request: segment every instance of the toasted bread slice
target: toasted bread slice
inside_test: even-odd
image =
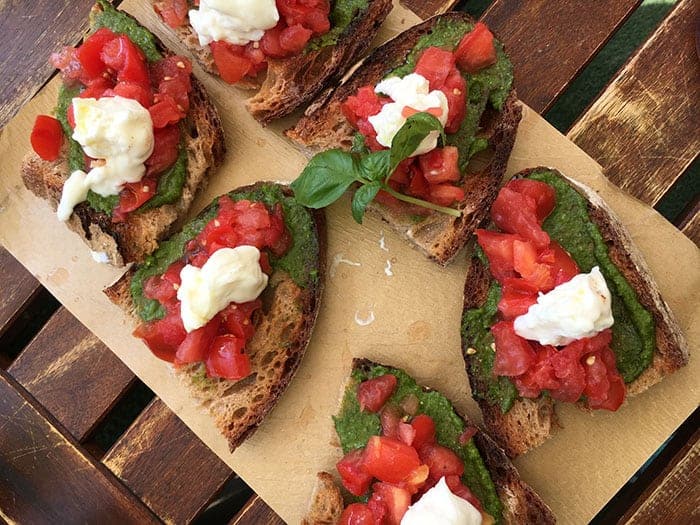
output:
[[[264,124],[286,115],[314,98],[327,86],[340,78],[350,66],[366,52],[379,28],[392,8],[392,0],[368,0],[367,8],[357,14],[339,37],[335,45],[309,50],[285,59],[269,59],[267,71],[258,78],[238,82],[235,86],[259,91],[247,101],[247,108],[254,118]],[[174,29],[179,38],[183,41],[204,69],[214,75],[218,74],[209,46],[200,46],[198,37],[187,19],[184,25]]]
[[[640,304],[651,313],[655,326],[656,347],[651,365],[634,380],[626,385],[628,397],[642,392],[687,363],[689,356],[688,344],[672,312],[663,299],[639,251],[633,243],[629,233],[614,213],[594,190],[556,172],[588,200],[588,215],[600,231],[607,246],[612,260],[635,291]],[[489,432],[512,458],[539,445],[549,438],[558,426],[553,401],[548,396],[537,399],[519,398],[511,409],[504,414],[499,406],[491,404],[477,393],[486,391],[486,385],[473,373],[471,355],[468,351],[471,343],[463,337],[462,348],[472,392],[482,411],[485,425]],[[492,279],[488,269],[475,257],[470,260],[464,291],[464,311],[479,307],[485,302]],[[544,170],[555,171],[548,168],[533,168],[521,172],[514,177],[524,177],[534,172]]]
[[[182,126],[184,135],[183,142],[187,152],[187,177],[180,197],[176,202],[151,209],[130,213],[125,221],[115,224],[106,213],[95,211],[85,202],[78,204],[67,223],[70,228],[81,236],[94,252],[104,253],[111,264],[118,266],[131,262],[140,262],[157,247],[158,241],[169,233],[174,223],[186,213],[199,189],[205,187],[208,176],[222,163],[225,151],[223,130],[218,113],[201,83],[192,75],[192,90],[190,94],[190,110]],[[68,141],[64,140],[61,157],[54,162],[45,161],[33,152],[26,156],[21,167],[22,178],[26,187],[36,195],[47,200],[55,210],[60,200],[63,186],[70,174],[67,158]],[[164,55],[169,53],[162,44],[158,43]],[[92,11],[99,10],[100,6],[95,6]]]
[[[536,492],[523,481],[505,453],[485,432],[477,431],[473,439],[494,484],[503,508],[503,523],[512,524],[552,524],[556,521],[552,512]],[[318,474],[318,478],[308,513],[302,524],[333,524],[338,522],[343,509],[343,499],[342,492],[330,474],[323,472]],[[382,366],[390,370],[398,370],[363,359],[354,359],[353,370],[368,371],[377,366]],[[466,418],[457,414],[464,422],[465,427],[473,426]],[[427,387],[423,391],[430,392]]]
[[[478,169],[474,158],[459,184],[465,191],[465,199],[456,206],[463,214],[457,218],[433,211],[422,220],[416,222],[415,207],[408,205],[401,209],[393,209],[372,200],[368,208],[386,222],[397,232],[430,258],[442,265],[447,265],[465,244],[470,234],[486,216],[490,204],[496,197],[515,138],[521,115],[521,108],[516,97],[512,89],[500,112],[488,107],[481,118],[479,135],[489,140],[489,151],[482,156]],[[408,55],[422,36],[429,34],[440,20],[472,22],[468,15],[460,13],[448,13],[430,19],[405,31],[370,54],[348,80],[332,92],[312,104],[297,125],[286,131],[287,136],[303,146],[311,153],[334,148],[350,149],[356,132],[342,112],[340,104],[361,87],[376,84],[390,72],[405,63]]]
[[[240,381],[207,378],[200,363],[175,369],[176,374],[199,402],[209,410],[222,434],[228,439],[231,450],[235,449],[243,440],[254,432],[288,385],[297,369],[309,341],[318,312],[325,273],[325,222],[323,212],[308,210],[295,203],[286,188],[276,184],[263,182],[233,190],[229,195],[269,193],[284,200],[297,211],[295,217],[284,217],[292,233],[291,223],[299,218],[300,213],[306,214],[310,225],[310,241],[303,246],[309,247],[297,253],[300,274],[305,278],[304,287],[287,271],[275,269],[261,298],[263,302],[261,314],[256,319],[256,332],[245,349],[251,360],[251,375]],[[131,285],[136,271],[132,269],[104,292],[109,298],[135,318],[139,319],[131,292]],[[300,239],[294,238],[293,243],[301,245]]]

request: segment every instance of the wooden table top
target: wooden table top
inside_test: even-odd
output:
[[[239,500],[251,495],[242,482],[157,398],[125,422],[114,417],[124,413],[139,386],[138,380],[103,344],[62,307],[6,250],[0,248],[0,405],[0,521],[27,523],[61,523],[106,521],[187,523],[199,518],[208,507],[207,521],[225,522],[232,518],[225,513],[215,516],[210,504],[221,494],[236,494]],[[566,135],[601,164],[610,180],[653,207],[679,188],[693,187],[689,168],[700,151],[700,67],[699,62],[700,2],[680,0],[648,39],[621,68],[591,106],[580,115]],[[639,0],[605,0],[531,1],[493,0],[482,17],[504,42],[514,63],[518,96],[538,112],[546,112],[638,6]],[[64,44],[78,44],[93,0],[36,0],[34,2],[0,2],[0,27],[6,41],[0,63],[0,127],[4,125],[54,75],[46,57]],[[602,510],[594,521],[599,523],[700,522],[700,473],[699,414],[697,409],[647,464]],[[681,214],[667,218],[698,245],[700,241],[700,198],[696,193]],[[231,522],[239,525],[282,522],[260,499],[253,495]],[[406,0],[402,3],[423,18],[444,10],[456,2]],[[121,437],[108,444],[99,437],[108,426]],[[643,108],[633,119],[625,118],[624,108]]]

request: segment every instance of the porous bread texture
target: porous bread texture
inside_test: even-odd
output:
[[[371,202],[366,208],[389,224],[395,231],[428,257],[443,266],[449,264],[464,245],[475,228],[483,221],[503,179],[508,159],[513,146],[522,111],[514,90],[511,91],[500,112],[488,108],[482,117],[479,135],[488,138],[489,146],[488,160],[474,172],[476,162],[471,162],[459,185],[465,192],[465,198],[455,206],[463,213],[457,218],[437,212],[431,212],[406,203],[399,209],[385,206],[376,201]],[[406,61],[407,56],[421,37],[430,32],[439,19],[449,19],[471,21],[467,14],[448,13],[430,19],[409,29],[375,50],[350,77],[347,81],[315,102],[294,127],[286,131],[287,136],[305,148],[308,154],[334,148],[350,149],[356,131],[342,113],[340,104],[361,87],[375,84]],[[416,213],[427,214],[424,219],[416,221]]]
[[[314,98],[327,86],[337,81],[353,63],[367,51],[379,28],[392,8],[392,0],[369,0],[367,10],[354,19],[341,35],[336,45],[308,51],[283,59],[269,59],[267,70],[256,79],[244,79],[234,85],[240,88],[258,91],[246,102],[246,107],[256,120],[264,124],[288,114]],[[187,19],[185,24],[173,30],[205,70],[214,75],[219,75],[209,46],[200,46],[198,37]]]
[[[489,435],[482,431],[478,431],[473,438],[493,481],[504,509],[503,517],[506,524],[513,525],[529,524],[536,525],[548,525],[556,522],[553,513],[536,492],[522,480],[506,454]],[[317,474],[318,478],[313,494],[308,513],[302,524],[307,525],[324,525],[338,523],[344,506],[341,490],[331,475],[325,472]],[[369,369],[378,365],[365,359],[354,359],[352,369]],[[474,426],[465,417],[458,414],[467,426]]]
[[[629,233],[614,213],[594,190],[557,172],[563,178],[588,199],[588,214],[592,221],[599,229],[608,248],[610,257],[637,294],[638,301],[652,314],[655,323],[656,347],[651,365],[636,379],[627,385],[627,396],[631,397],[642,392],[669,374],[687,364],[689,353],[688,344],[675,317],[663,299],[638,249],[633,243]],[[475,397],[484,417],[484,423],[489,432],[511,457],[516,457],[541,444],[549,438],[558,426],[554,405],[550,397],[542,397],[537,399],[519,398],[511,410],[504,414],[498,406],[489,404],[485,399]],[[488,270],[477,258],[472,258],[468,269],[464,292],[464,311],[479,307],[485,302],[492,279]],[[471,371],[468,341],[463,339],[462,348],[472,393],[485,391],[485,387]],[[516,174],[513,178],[526,176],[533,172],[551,169],[539,167],[526,170]]]
[[[176,375],[200,404],[208,409],[221,433],[226,436],[231,452],[254,432],[272,408],[291,380],[298,367],[309,341],[318,312],[325,273],[325,224],[323,211],[311,210],[315,225],[315,235],[319,241],[318,264],[318,278],[306,288],[299,287],[286,272],[277,270],[271,275],[268,285],[261,295],[262,309],[254,315],[256,333],[245,348],[251,362],[251,375],[239,381],[206,378],[201,364],[194,364],[175,369]],[[105,294],[137,321],[140,321],[131,297],[130,284],[135,271],[131,270],[106,290]],[[238,188],[242,191],[254,189],[257,185]]]
[[[187,176],[180,198],[174,203],[143,211],[130,212],[124,222],[114,223],[107,214],[93,210],[85,201],[77,205],[67,223],[68,227],[82,237],[92,251],[105,253],[112,265],[119,266],[132,262],[142,262],[146,256],[156,249],[159,241],[170,232],[173,226],[188,210],[196,194],[205,187],[209,176],[223,161],[225,146],[223,131],[217,110],[209,99],[202,84],[192,75],[192,89],[190,96],[190,109],[182,127],[184,134],[184,143],[187,153]],[[26,187],[37,196],[48,200],[53,209],[57,208],[64,184],[70,175],[67,157],[68,145],[65,139],[60,158],[55,161],[45,161],[32,151],[23,160],[21,168],[22,179]]]

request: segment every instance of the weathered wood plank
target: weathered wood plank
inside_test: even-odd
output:
[[[284,525],[284,521],[280,518],[277,515],[259,496],[255,495],[248,502],[234,518],[229,525]]]
[[[154,512],[168,523],[185,523],[194,519],[233,474],[229,468],[195,436],[165,404],[156,399],[143,411],[129,429],[103,458],[102,462],[118,477]]]
[[[674,8],[654,34],[635,54],[626,66],[613,80],[602,95],[570,130],[567,136],[600,163],[611,181],[648,204],[655,205],[700,152],[700,113],[697,108],[700,97],[700,71],[694,36],[695,26],[700,15],[700,3],[694,0],[681,0]]]
[[[14,115],[39,89],[47,80],[54,69],[47,60],[51,53],[58,50],[62,45],[76,44],[87,27],[87,15],[95,0],[36,0],[31,2],[8,1],[0,3],[0,34],[4,35],[3,52],[0,56],[0,78],[4,79],[0,87],[0,100],[4,102],[0,107],[0,127],[4,126]]]
[[[700,246],[700,198],[696,198],[694,203],[687,213],[683,216],[678,224],[679,229],[697,245]]]
[[[449,11],[458,3],[458,0],[400,0],[400,4],[415,13],[419,17],[424,20],[432,16]]]
[[[641,1],[637,0],[617,0],[613,2],[606,0],[572,1],[528,0],[495,0],[484,14],[482,18],[505,44],[515,67],[515,84],[519,97],[538,112],[546,111],[582,69],[608,40],[612,34],[626,19]]]
[[[618,523],[641,524],[656,524],[661,516],[664,523],[696,523],[700,522],[700,460],[700,429],[692,437],[684,448],[670,461],[668,465],[655,481],[641,496],[637,501],[642,504],[632,507]]]
[[[60,308],[7,371],[67,429],[76,440],[81,441],[92,430],[132,383],[134,375],[115,355],[64,308]],[[80,400],[76,400],[76,392],[81,392]]]
[[[38,292],[41,286],[37,280],[8,252],[0,246],[0,267],[2,271],[0,275],[0,315],[0,337],[4,334],[9,326],[13,323],[25,307]]]
[[[0,370],[0,488],[0,515],[9,522],[26,523],[159,523],[154,515],[119,483],[106,469],[80,450],[79,445],[70,438],[65,436],[47,420],[47,415],[25,391],[4,372]]]

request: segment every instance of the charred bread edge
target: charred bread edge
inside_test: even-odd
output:
[[[479,172],[463,178],[461,187],[466,190],[465,199],[456,206],[464,212],[461,217],[455,218],[433,213],[416,225],[409,225],[405,213],[395,214],[388,208],[373,201],[367,206],[400,235],[431,259],[444,266],[450,263],[465,244],[470,234],[486,216],[501,184],[522,114],[522,108],[517,99],[515,88],[511,90],[500,112],[488,107],[482,116],[481,124],[490,131],[489,142],[492,156],[488,164]],[[340,112],[340,103],[362,86],[376,82],[405,62],[419,38],[430,32],[435,24],[443,18],[473,23],[472,18],[463,13],[451,12],[435,16],[401,33],[372,52],[343,84],[311,105],[302,119],[292,128],[286,130],[285,134],[303,148],[307,155],[326,149],[337,147],[349,148],[355,131]],[[426,231],[427,239],[416,238],[422,231]]]
[[[235,86],[243,89],[261,90],[247,101],[246,106],[255,119],[264,124],[288,114],[317,95],[329,84],[340,78],[353,62],[366,52],[379,28],[393,7],[392,0],[368,0],[368,7],[359,17],[355,17],[340,35],[336,44],[283,59],[272,59],[268,61],[268,70],[262,82],[258,79],[239,81]],[[204,70],[219,77],[209,46],[199,46],[198,38],[187,18],[186,24],[173,30],[201,65]],[[308,71],[314,76],[305,75],[297,81],[296,76],[307,71],[318,60],[320,64],[320,70]]]
[[[318,313],[325,281],[326,265],[326,232],[325,215],[323,210],[308,209],[315,226],[315,234],[318,241],[319,250],[318,257],[318,277],[315,283],[312,281],[309,287],[304,289],[303,297],[302,314],[304,321],[298,336],[290,346],[289,357],[284,360],[284,372],[279,382],[272,390],[266,403],[257,413],[254,421],[241,432],[235,435],[227,433],[224,429],[219,428],[229,441],[229,447],[232,451],[254,432],[275,404],[288,385],[297,369],[310,340]],[[112,285],[104,290],[109,299],[127,312],[136,320],[140,319],[131,298],[130,283],[135,271],[133,267]],[[237,188],[232,191],[252,191],[260,186],[271,184],[281,187],[285,196],[292,196],[291,190],[284,185],[260,181],[253,184]],[[232,384],[245,382],[245,379]]]
[[[91,250],[107,253],[112,264],[118,267],[130,262],[140,262],[157,247],[157,242],[172,231],[174,225],[188,209],[198,190],[205,186],[209,176],[223,161],[226,150],[222,125],[217,111],[201,83],[191,74],[192,90],[190,94],[191,107],[185,120],[184,140],[187,151],[187,176],[178,201],[131,215],[122,223],[113,223],[110,216],[92,209],[86,202],[78,203],[66,225],[83,238]],[[61,196],[63,185],[70,173],[66,154],[68,141],[64,139],[61,158],[51,163],[42,159],[32,151],[23,159],[21,169],[23,182],[27,188],[38,197],[48,200],[52,208],[56,209]],[[154,35],[157,46],[165,56],[174,54]],[[127,12],[119,11],[132,18]]]
[[[552,511],[534,490],[521,479],[517,470],[512,464],[506,454],[491,437],[479,429],[474,437],[475,443],[491,476],[504,510],[503,517],[505,522],[509,524],[552,524],[556,521]],[[342,503],[341,491],[336,484],[333,488],[337,491],[337,497],[328,486],[330,474],[323,472],[318,474],[319,480],[317,487],[313,494],[310,515],[337,514],[326,512],[330,502],[337,501],[339,496]],[[369,370],[376,366],[382,366],[389,369],[398,370],[397,368],[377,363],[367,359],[353,358],[352,370]],[[466,426],[472,425],[466,417],[458,413],[454,408],[455,412],[462,420]],[[333,523],[333,521],[323,521],[315,520],[302,523]],[[434,390],[427,387],[421,387],[427,392]],[[338,517],[343,510],[342,508],[337,513]]]
[[[628,397],[639,394],[672,372],[687,364],[689,357],[689,346],[675,317],[661,295],[639,250],[634,244],[628,231],[613,211],[593,189],[564,175],[554,168],[541,166],[520,171],[512,178],[525,177],[534,172],[546,170],[555,172],[587,199],[589,217],[599,229],[608,247],[611,259],[636,292],[639,302],[652,314],[655,325],[656,348],[652,362],[637,379],[626,385]],[[503,414],[498,406],[492,405],[483,399],[476,399],[483,413],[485,424],[491,433],[512,458],[542,444],[558,425],[552,399],[541,397],[537,399],[518,398],[509,412]],[[471,258],[465,285],[463,311],[479,307],[485,300],[492,279],[488,270],[477,259]],[[480,391],[480,383],[470,372],[470,359],[466,352],[468,345],[463,339],[462,350],[472,391]],[[521,412],[525,414],[524,421],[518,417]]]

